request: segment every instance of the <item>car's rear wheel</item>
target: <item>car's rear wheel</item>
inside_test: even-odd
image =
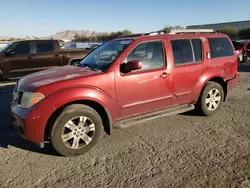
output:
[[[74,156],[84,154],[90,150],[97,144],[100,139],[103,132],[103,127],[102,120],[99,114],[92,108],[86,105],[77,104],[73,104],[65,108],[59,116],[55,122],[52,128],[50,137],[52,145],[58,153],[64,156]]]
[[[222,87],[219,83],[213,82],[208,82],[203,91],[196,105],[197,111],[203,115],[208,116],[209,116],[213,115],[218,112],[224,99],[224,91]]]

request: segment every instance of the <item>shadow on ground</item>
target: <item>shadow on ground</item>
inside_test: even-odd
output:
[[[246,62],[248,63],[239,64],[238,68],[238,72],[250,72],[250,62]]]
[[[19,135],[16,131],[13,126],[10,110],[10,106],[12,98],[12,93],[14,86],[15,83],[2,83],[4,84],[0,84],[0,147],[7,148],[10,146],[25,150],[44,154],[49,155],[54,155],[58,156],[58,155],[54,149],[48,144],[45,145],[45,148],[41,149],[35,144],[27,141],[19,136]]]

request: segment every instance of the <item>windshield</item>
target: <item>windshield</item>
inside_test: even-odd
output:
[[[11,45],[13,44],[13,42],[9,42],[11,43],[7,43],[5,46],[1,47],[3,46],[0,46],[0,52],[2,52],[3,51]]]
[[[102,45],[97,48],[90,53],[82,60],[78,66],[86,66],[93,69],[104,71],[109,67],[112,63],[130,44],[133,40],[129,39],[125,39],[121,40],[114,40],[106,42]]]

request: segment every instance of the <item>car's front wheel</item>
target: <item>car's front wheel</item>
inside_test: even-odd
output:
[[[73,104],[65,108],[59,116],[55,122],[52,128],[50,137],[52,145],[58,153],[64,156],[74,156],[84,154],[94,147],[100,139],[103,132],[103,127],[102,120],[99,114],[92,108],[86,105],[77,104]]]
[[[208,116],[215,115],[213,114],[217,113],[224,99],[224,91],[222,87],[219,83],[213,82],[208,82],[205,87],[196,105],[197,111],[203,115]]]

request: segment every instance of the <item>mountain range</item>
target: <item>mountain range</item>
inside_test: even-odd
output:
[[[70,40],[74,39],[74,38],[76,34],[80,35],[93,36],[104,34],[108,34],[108,32],[99,32],[87,30],[64,30],[66,31],[61,31],[51,35],[46,36],[38,37],[39,39],[50,38],[56,39],[58,40],[63,39]],[[3,39],[10,39],[11,37],[4,36],[0,36],[0,40]],[[29,38],[33,38],[33,36],[29,36]]]

